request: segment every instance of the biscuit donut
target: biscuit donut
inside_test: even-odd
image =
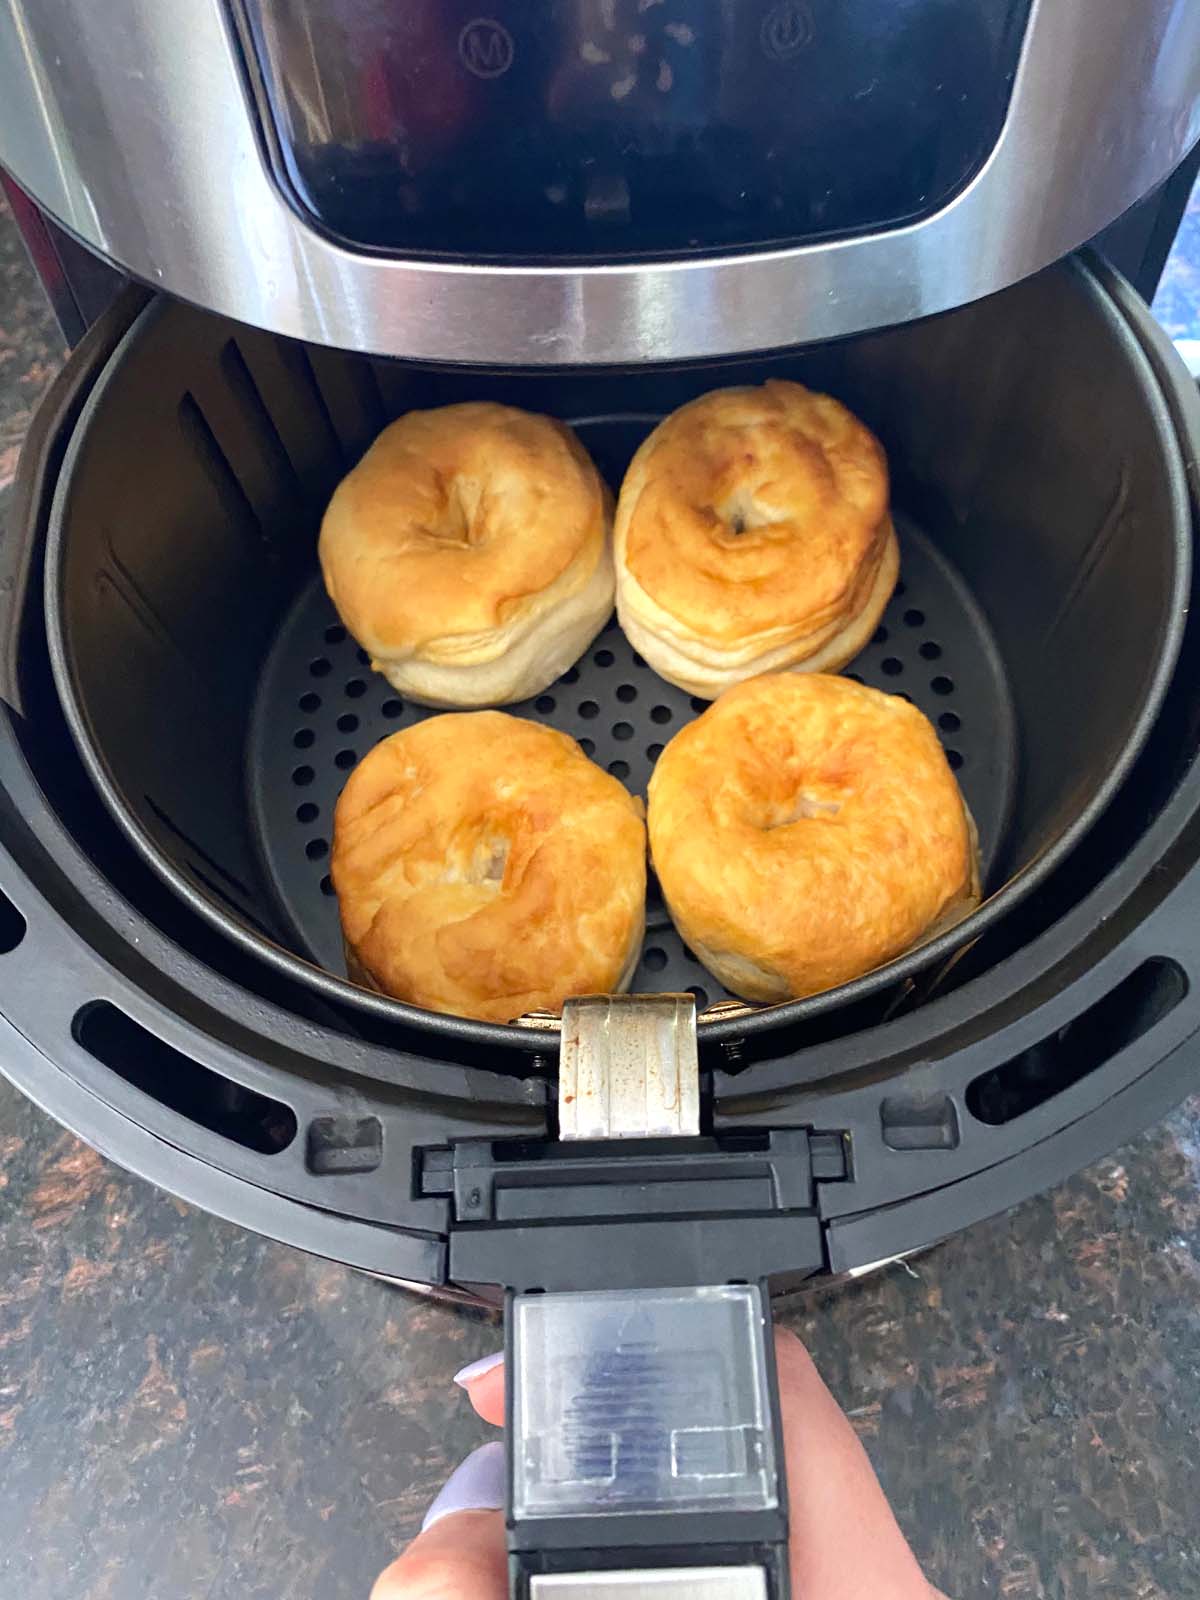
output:
[[[500,712],[437,715],[403,729],[377,745],[352,772],[335,810],[331,868],[351,974],[395,998],[438,1012],[504,1023],[532,1010],[557,1011],[568,995],[622,991],[631,981],[645,932],[645,830],[641,802],[586,757],[574,739],[553,729]]]
[[[658,673],[689,693],[708,698],[751,676],[777,671],[836,671],[867,645],[898,579],[899,551],[888,507],[888,473],[884,451],[871,432],[837,401],[789,381],[771,380],[762,386],[716,390],[682,407],[664,420],[638,448],[620,490],[614,527],[618,615],[628,639]]]
[[[774,1002],[810,995],[850,981],[941,932],[972,910],[980,898],[978,846],[969,813],[932,725],[911,703],[842,678],[814,673],[761,676],[732,689],[670,741],[657,762],[650,784],[648,825],[652,860],[670,912],[686,943],[731,992],[753,1001]]]
[[[584,652],[611,614],[615,586],[611,557],[611,498],[584,448],[566,423],[499,404],[481,401],[407,413],[388,426],[335,491],[321,525],[319,553],[326,588],[346,628],[371,657],[372,665],[402,694],[425,705],[469,707],[512,703],[540,693]]]

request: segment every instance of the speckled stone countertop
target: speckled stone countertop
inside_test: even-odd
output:
[[[449,1380],[457,1367],[496,1346],[497,1328],[487,1317],[434,1304],[258,1238],[192,1209],[106,1163],[0,1082],[0,1598],[9,1600],[365,1600],[375,1574],[411,1534],[444,1475],[485,1433]],[[934,1581],[956,1598],[1178,1600],[1200,1592],[1200,1099],[1145,1137],[1010,1216],[975,1228],[907,1266],[815,1293],[788,1314],[867,1443],[900,1519]],[[5,217],[0,216],[0,514],[28,413],[60,357],[58,340]]]

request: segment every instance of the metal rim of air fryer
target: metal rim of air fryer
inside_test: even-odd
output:
[[[1091,269],[1078,263],[1051,271],[1072,271],[1087,289],[1122,360],[1133,365],[1170,463],[1173,522],[1169,541],[1170,596],[1145,694],[1121,749],[1072,819],[1035,859],[1021,868],[971,918],[927,944],[837,990],[780,1005],[713,1015],[702,1020],[702,1034],[716,1044],[805,1023],[828,1012],[849,1008],[932,969],[1002,919],[1064,861],[1112,799],[1136,759],[1162,701],[1179,648],[1189,573],[1190,536],[1183,462],[1170,430],[1170,423],[1143,352],[1130,325],[1128,307],[1120,312]],[[553,1032],[438,1015],[360,988],[240,922],[176,866],[132,813],[119,780],[91,724],[77,656],[72,649],[64,599],[67,523],[63,513],[82,439],[121,373],[123,360],[142,323],[135,324],[100,374],[69,445],[56,495],[47,550],[46,617],[56,682],[71,728],[92,778],[115,819],[142,856],[179,896],[249,954],[304,982],[337,1003],[351,1005],[378,1018],[439,1034],[447,1041],[544,1054],[557,1047]]]

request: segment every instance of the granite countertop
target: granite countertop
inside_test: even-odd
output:
[[[188,1207],[109,1164],[0,1082],[0,1596],[55,1600],[365,1600],[375,1574],[408,1537],[447,1471],[485,1435],[449,1379],[458,1366],[496,1347],[499,1332],[488,1316],[438,1305],[264,1240]],[[977,1596],[1174,1600],[1200,1591],[1200,1099],[1148,1135],[1009,1216],[975,1228],[912,1263],[814,1293],[786,1313],[854,1421],[931,1579],[959,1600]],[[28,414],[60,358],[59,342],[7,219],[0,214],[0,511]]]

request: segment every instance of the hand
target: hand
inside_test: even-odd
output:
[[[923,1575],[898,1526],[860,1442],[798,1339],[777,1329],[776,1348],[789,1499],[791,1581],[794,1600],[940,1600]],[[503,1452],[499,1443],[478,1450],[457,1470],[430,1509],[423,1532],[377,1581],[370,1600],[508,1600],[503,1513]],[[459,1378],[478,1414],[488,1422],[502,1425],[504,1413],[504,1367],[496,1362],[485,1369],[467,1368]]]

